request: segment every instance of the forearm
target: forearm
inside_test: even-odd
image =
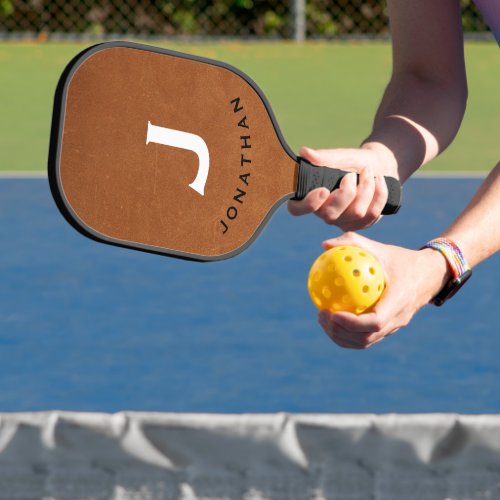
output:
[[[499,162],[482,184],[468,205],[455,221],[442,233],[441,237],[449,238],[460,248],[471,268],[478,264],[500,250],[500,164]],[[423,261],[421,268],[426,271],[421,274],[422,281],[419,285],[424,302],[427,302],[435,296],[452,276],[451,270],[442,254],[431,249],[427,248],[419,252]]]
[[[452,142],[460,126],[465,109],[467,91],[465,82],[452,84],[438,81],[427,81],[413,74],[406,73],[393,76],[387,88],[375,118],[372,132],[364,142],[363,147],[377,150],[386,155],[386,161],[392,163],[391,170],[403,183],[418,168],[434,158]]]
[[[471,267],[476,265],[500,250],[500,161],[490,173],[460,216],[441,235],[451,239],[460,247]]]
[[[391,78],[378,109],[371,134],[364,142],[363,148],[376,149],[403,182],[420,166],[433,158],[447,147],[456,135],[464,113],[467,95],[467,88],[463,50],[463,39],[459,0],[415,0],[409,1],[387,0],[391,28],[393,69]]]

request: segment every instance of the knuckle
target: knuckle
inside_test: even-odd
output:
[[[351,209],[351,214],[357,219],[361,219],[365,217],[366,215],[366,209],[362,206],[358,204],[355,204]]]
[[[354,174],[348,174],[343,177],[340,187],[337,190],[345,196],[354,196],[357,190],[357,186],[356,179]]]
[[[377,334],[372,334],[370,335],[368,341],[369,339],[370,346],[371,346],[381,341],[385,336],[384,334],[380,333],[375,333]]]
[[[328,224],[332,225],[336,223],[337,223],[338,218],[339,216],[339,212],[331,207],[327,207],[327,208],[322,210],[318,212],[318,215]]]
[[[379,342],[383,339],[383,335],[379,334],[381,333],[378,333],[374,334],[369,334],[366,339],[366,347],[371,347]]]
[[[360,184],[363,184],[364,186],[373,185],[375,184],[375,181],[372,170],[368,168],[366,168],[360,175]]]
[[[344,196],[350,199],[355,197],[357,190],[357,185],[354,183],[347,183],[341,188],[343,192]]]
[[[363,228],[369,228],[373,226],[378,222],[379,218],[377,217],[368,217],[368,216],[363,219]]]
[[[377,333],[381,332],[384,329],[385,323],[381,318],[375,318],[371,326],[374,332]]]
[[[337,217],[331,214],[324,216],[323,218],[326,223],[330,225],[334,225],[338,223]]]
[[[378,219],[381,214],[381,208],[384,208],[374,205],[376,206],[371,205],[368,209],[366,213],[366,217],[371,220],[370,221],[370,222],[374,222],[377,218]]]
[[[371,342],[367,339],[364,339],[359,342],[361,348],[366,349],[370,347],[371,346]]]

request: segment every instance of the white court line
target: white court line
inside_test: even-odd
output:
[[[425,179],[430,178],[434,179],[473,178],[484,178],[488,175],[488,171],[425,171],[421,172],[417,172],[411,177],[419,179],[420,178]],[[0,179],[33,179],[46,178],[48,174],[44,171],[0,171]]]
[[[0,178],[13,179],[31,179],[46,178],[48,174],[44,171],[0,171]]]
[[[424,171],[420,172],[417,172],[411,177],[416,178],[421,178],[426,179],[431,178],[435,179],[470,178],[484,178],[488,175],[489,171]]]

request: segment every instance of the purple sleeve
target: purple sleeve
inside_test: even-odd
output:
[[[486,22],[489,26],[498,44],[500,45],[500,0],[474,0],[478,8],[481,12]]]

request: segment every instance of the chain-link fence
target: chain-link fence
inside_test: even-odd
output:
[[[248,37],[297,39],[310,38],[333,38],[348,35],[360,35],[383,36],[388,32],[388,22],[385,12],[385,2],[380,0],[172,0],[51,0],[0,0],[0,37],[111,37],[119,35],[147,37]],[[462,0],[463,24],[467,32],[482,33],[487,32],[487,28],[471,0]]]

